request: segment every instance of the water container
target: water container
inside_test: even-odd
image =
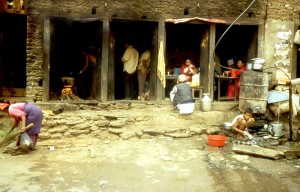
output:
[[[265,113],[266,111],[267,104],[268,90],[268,85],[269,81],[268,74],[264,72],[252,71],[246,71],[241,74],[240,84],[239,105],[239,110],[243,112],[244,112],[246,108],[250,108],[252,109],[254,113]]]
[[[203,96],[203,98],[201,100],[201,110],[205,112],[210,111],[211,111],[212,104],[212,100],[210,98],[208,93],[204,93]]]

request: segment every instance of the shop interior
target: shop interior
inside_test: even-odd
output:
[[[0,93],[1,96],[12,96],[16,97],[21,96],[25,96],[26,80],[26,51],[27,25],[27,20],[26,15],[1,13],[0,16],[0,24],[1,22],[0,31]]]
[[[233,59],[235,63],[237,59],[241,58],[245,58],[246,63],[251,62],[251,58],[252,59],[257,57],[257,49],[258,25],[233,25],[224,35],[224,32],[228,29],[229,25],[218,24],[216,28],[216,44],[219,40],[219,42],[216,46],[215,53],[215,63],[220,63],[220,65],[215,65],[215,72],[218,74],[223,74],[224,71],[228,70],[227,66],[228,68],[227,60]],[[229,81],[223,81],[220,87],[220,93],[221,97],[226,97],[227,89]],[[214,98],[217,99],[217,91],[218,87],[215,86]],[[215,84],[217,84],[216,80],[215,78]]]
[[[200,74],[201,72],[201,65],[205,65],[200,63],[200,51],[201,41],[204,33],[207,29],[209,25],[202,24],[182,23],[178,24],[170,23],[166,23],[166,73],[170,75],[178,75],[176,68],[180,68],[182,64],[184,64],[186,59],[189,58],[191,59],[192,63],[195,67],[200,68]],[[176,78],[172,79],[167,79],[165,91],[165,97],[169,97],[169,94],[173,87],[176,83]]]
[[[79,98],[84,99],[91,97],[90,93],[83,94],[83,90],[85,85],[81,86],[83,82],[78,82],[83,78],[87,78],[79,73],[85,63],[85,56],[82,52],[90,52],[97,57],[96,71],[100,70],[101,59],[102,35],[102,22],[98,20],[72,20],[64,18],[51,18],[51,27],[52,29],[51,34],[50,57],[50,100],[55,100],[60,99],[61,92],[66,82],[63,82],[62,77],[74,77],[74,83],[73,94],[77,95]],[[95,78],[91,73],[89,76]]]
[[[155,37],[157,33],[157,22],[145,21],[123,20],[113,19],[110,24],[111,32],[111,43],[114,42],[113,49],[113,55],[114,63],[112,64],[114,67],[114,99],[118,100],[120,99],[124,99],[123,69],[123,63],[120,61],[125,51],[125,45],[126,41],[131,41],[133,45],[139,53],[140,55],[148,49],[154,49],[157,43],[156,41],[157,37]],[[134,86],[134,98],[138,99],[138,85],[137,74],[135,71],[134,77],[135,75]],[[151,70],[155,69],[151,63],[150,65],[150,74],[148,74],[146,89],[150,89],[152,85],[150,79]],[[152,64],[154,58],[151,55]]]

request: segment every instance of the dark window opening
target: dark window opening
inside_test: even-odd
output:
[[[26,80],[26,49],[27,27],[27,20],[25,15],[15,14],[10,14],[2,13],[0,16],[0,24],[1,22],[0,31],[0,68],[1,66],[0,82],[1,96],[25,96]]]

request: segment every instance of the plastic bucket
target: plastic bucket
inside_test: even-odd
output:
[[[219,147],[221,147],[225,145],[226,137],[227,136],[221,135],[209,135],[208,138],[208,144],[212,146]]]

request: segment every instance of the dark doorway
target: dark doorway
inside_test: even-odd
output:
[[[12,14],[2,13],[0,16],[0,65],[1,69],[0,80],[0,92],[1,96],[25,96],[26,82],[26,49],[27,27],[27,20],[26,15],[16,14]]]
[[[216,28],[216,43],[219,41],[215,50],[215,54],[220,62],[221,66],[218,64],[214,70],[221,74],[227,69],[223,67],[228,67],[227,60],[233,59],[234,63],[238,59],[243,58],[247,63],[252,61],[250,60],[257,57],[257,52],[258,30],[258,25],[233,25],[224,35],[224,32],[228,29],[229,25],[223,25],[219,24]],[[227,89],[228,85],[226,80],[221,86],[220,91],[220,96],[226,96]],[[223,36],[221,40],[221,36]],[[216,93],[217,89],[215,92]]]
[[[98,20],[72,20],[64,18],[53,18],[51,21],[52,32],[51,36],[50,67],[50,99],[54,100],[59,98],[63,87],[62,77],[73,77],[75,80],[74,93],[82,99],[94,99],[94,95],[98,93],[92,93],[92,81],[95,81],[96,87],[100,87],[100,77],[96,77],[90,70],[86,70],[84,74],[79,72],[83,69],[85,62],[85,53],[91,53],[96,56],[97,60],[93,67],[99,75],[101,60],[102,34],[102,22]]]
[[[167,74],[173,74],[178,75],[175,68],[179,68],[185,63],[185,59],[190,58],[192,63],[196,68],[200,68],[201,72],[201,65],[207,65],[208,63],[200,63],[200,59],[201,51],[200,52],[202,38],[209,25],[203,24],[182,23],[178,24],[170,23],[166,23],[166,70]],[[176,79],[167,79],[165,92],[165,96],[169,98],[169,93],[174,85],[176,84]]]
[[[156,45],[155,30],[157,27],[157,22],[147,21],[125,20],[120,20],[116,19],[112,21],[110,26],[111,30],[111,38],[112,38],[111,42],[114,42],[113,49],[113,57],[114,63],[109,67],[114,67],[113,71],[114,75],[114,99],[118,100],[119,99],[124,99],[125,95],[124,94],[123,67],[123,63],[121,61],[123,55],[125,51],[125,46],[124,46],[127,41],[131,41],[134,48],[138,51],[140,56],[146,49],[151,49],[151,63],[150,70],[153,69],[154,55],[153,50]],[[132,75],[134,75],[134,88],[133,99],[138,99],[138,86],[137,71]],[[149,79],[154,77],[150,77],[151,71],[147,78],[148,88],[154,86]]]

